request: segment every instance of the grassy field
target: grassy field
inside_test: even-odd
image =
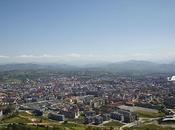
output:
[[[4,119],[0,121],[1,124],[6,123],[36,123],[34,122],[39,123],[58,123],[58,122],[47,119],[48,118],[33,116],[33,115],[26,112],[21,112],[14,114],[10,116],[5,117]]]
[[[77,123],[74,123],[70,121],[67,121],[62,123],[57,121],[53,121],[43,117],[37,117],[32,115],[32,114],[25,112],[20,112],[5,118],[1,121],[0,122],[0,130],[13,130],[12,126],[16,128],[14,129],[21,130],[111,130],[111,128],[118,128],[123,125],[122,124],[118,122],[114,121],[112,121],[103,125],[103,127],[99,127],[86,125]],[[163,128],[155,125],[151,125],[151,124],[149,125],[144,125],[139,127],[127,128],[124,130],[175,130],[175,129],[169,128]],[[162,113],[156,113],[158,114],[145,112],[141,112],[137,114],[139,114],[143,117],[148,117],[152,118],[155,117],[162,116]],[[9,125],[12,124],[14,123],[16,124],[13,126]],[[5,124],[7,125],[4,125]]]
[[[110,128],[105,128],[92,126],[88,126],[82,125],[72,123],[68,123],[64,124],[64,123],[60,125],[49,126],[45,125],[36,125],[38,126],[34,125],[18,124],[13,124],[5,126],[7,127],[1,127],[0,125],[0,130],[115,130]]]
[[[140,126],[138,127],[126,128],[123,130],[175,130],[175,128],[165,127],[161,127],[156,125],[150,124],[148,125]]]
[[[62,125],[57,127],[60,127],[73,130],[85,130],[85,126],[81,124],[67,123],[66,124],[64,123],[62,124],[60,124]]]
[[[116,121],[111,121],[111,122],[104,124],[104,126],[111,127],[120,127],[124,124],[122,124]]]
[[[137,113],[139,117],[149,118],[153,118],[162,117],[166,114],[163,113],[155,112],[141,111],[136,111],[136,113]]]
[[[42,117],[37,117],[32,115],[32,114],[25,112],[20,112],[12,115],[4,118],[4,119],[0,121],[0,130],[11,130],[15,129],[16,130],[110,130],[110,128],[106,126],[102,128],[103,127],[90,126],[82,124],[76,123],[75,123],[68,121],[62,123],[57,121],[50,120],[46,118]],[[115,126],[119,126],[119,123],[115,123]],[[113,125],[114,125],[114,123],[110,124]],[[14,124],[14,126],[12,125],[10,124]]]

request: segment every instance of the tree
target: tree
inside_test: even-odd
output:
[[[110,130],[114,130],[114,128],[112,127],[110,127]]]
[[[3,110],[3,114],[6,115],[7,115],[13,112],[15,109],[13,105],[9,105],[4,109]]]

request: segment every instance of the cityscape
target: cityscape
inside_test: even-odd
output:
[[[175,36],[175,1],[171,0],[142,0],[125,1],[119,0],[59,0],[5,0],[7,1],[0,0],[0,63],[0,130],[175,130]]]

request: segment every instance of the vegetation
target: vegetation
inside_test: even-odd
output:
[[[124,125],[119,122],[115,121],[111,121],[111,122],[104,124],[104,126],[113,127],[122,127],[120,126]]]
[[[29,125],[23,124],[19,123],[21,124],[10,124],[6,126],[0,127],[0,130],[113,130],[115,129],[111,127],[111,128],[100,127],[90,126],[81,125],[72,123],[68,123],[64,124],[64,123],[60,125],[48,126],[50,125]]]
[[[11,105],[9,105],[3,109],[3,115],[7,115],[13,113],[15,110],[15,106],[10,104]]]
[[[42,117],[33,116],[33,115],[26,112],[16,112],[11,115],[5,116],[0,122],[1,123],[57,123],[54,121],[52,121],[46,118]]]
[[[139,117],[150,118],[152,118],[163,117],[165,114],[161,112],[155,112],[141,111],[136,111],[136,113],[137,113]]]
[[[174,130],[174,128],[167,127],[163,127],[152,124],[148,124],[150,125],[139,126],[139,127],[125,128],[124,130]]]
[[[113,130],[113,127],[106,126],[104,127],[88,126],[83,124],[75,123],[69,121],[65,121],[62,123],[57,121],[53,121],[43,117],[38,117],[26,112],[21,112],[17,113],[18,112],[11,114],[13,115],[5,116],[0,122],[0,130]],[[119,126],[119,123],[115,122],[115,126]],[[114,123],[113,124],[114,126]]]

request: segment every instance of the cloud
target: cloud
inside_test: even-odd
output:
[[[28,55],[22,54],[24,55],[17,56],[17,58],[37,58],[37,56],[32,55]]]
[[[60,56],[56,55],[42,54],[44,55],[30,55],[22,54],[24,55],[16,56],[16,58],[60,58]]]
[[[0,55],[0,58],[1,62],[7,62],[5,61],[14,62],[18,61],[21,62],[60,62],[83,61],[102,61],[113,62],[131,60],[141,60],[156,61],[154,62],[162,60],[163,61],[170,61],[173,59],[175,59],[175,53],[173,52],[164,52],[160,53],[154,52],[147,53],[141,52],[129,53],[129,52],[127,53],[120,53],[102,54],[95,54],[91,53],[87,54],[74,53],[60,54],[44,54],[40,55],[28,54],[23,54],[15,56],[12,56]]]
[[[45,55],[41,55],[40,58],[60,58],[62,56],[56,55],[44,54]]]
[[[84,54],[73,53],[69,53],[69,54],[55,55],[48,54],[38,55],[28,55],[24,54],[14,57],[17,58],[59,58],[64,59],[64,58],[68,59],[72,58],[70,59],[75,58],[98,58],[103,57],[103,56],[91,54],[86,54],[82,55]]]
[[[121,60],[138,59],[143,59],[149,57],[151,57],[150,54],[135,53],[133,54],[86,54],[72,53],[68,53],[70,54],[55,55],[51,54],[35,55],[27,55],[25,54],[17,56],[14,58],[28,59],[33,60],[31,59],[36,60],[34,59],[40,60],[38,59],[42,60],[44,59],[53,60],[72,60],[76,59],[83,60],[99,60],[114,61]]]
[[[5,58],[3,59],[9,58],[11,57],[4,55],[0,55],[0,58]]]
[[[81,55],[77,53],[73,53],[65,55],[66,57],[79,58],[81,57]]]

